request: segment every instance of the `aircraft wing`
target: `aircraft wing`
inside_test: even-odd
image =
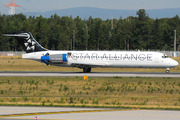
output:
[[[95,67],[93,68],[98,67],[103,67],[108,66],[111,64],[103,63],[86,63],[74,62],[70,63],[72,62],[68,63],[71,64],[72,67],[84,68],[85,67],[93,67],[91,68]]]

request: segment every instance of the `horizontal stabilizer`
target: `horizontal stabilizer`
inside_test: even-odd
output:
[[[26,38],[30,37],[28,34],[1,34],[5,36],[18,37],[28,37]]]

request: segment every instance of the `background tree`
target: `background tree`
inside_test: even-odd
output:
[[[34,16],[29,16],[29,18],[22,14],[18,14],[10,16],[8,15],[0,15],[0,34],[7,33],[11,33],[23,31],[27,31],[31,32],[36,40],[43,46],[49,49],[54,50],[72,50],[73,30],[75,30],[76,50],[138,50],[136,49],[145,50],[174,50],[174,30],[178,31],[177,32],[177,50],[179,50],[180,40],[180,19],[178,15],[177,15],[172,18],[151,19],[146,13],[144,9],[140,9],[137,13],[137,17],[130,16],[126,18],[112,19],[103,20],[99,18],[92,18],[91,16],[87,19],[82,20],[79,16],[73,19],[72,16],[63,16],[61,17],[56,14],[53,15],[49,18],[43,18],[43,16],[36,17]],[[23,50],[16,39],[12,37],[8,37],[0,36],[0,50],[3,51],[11,50],[14,51],[18,51]]]

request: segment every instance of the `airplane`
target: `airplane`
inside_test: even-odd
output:
[[[47,65],[52,65],[66,67],[76,67],[82,69],[84,73],[88,73],[91,72],[91,68],[95,68],[99,67],[104,68],[135,68],[166,68],[166,73],[169,73],[169,68],[170,68],[178,66],[178,62],[170,58],[165,54],[159,52],[141,51],[65,51],[53,50],[49,50],[43,47],[34,39],[33,35],[29,32],[17,32],[19,33],[11,34],[3,34],[3,35],[17,38],[18,41],[21,46],[22,44],[23,50],[27,52],[21,56],[23,57],[21,58],[34,60],[45,63]]]

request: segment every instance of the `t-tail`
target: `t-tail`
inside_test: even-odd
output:
[[[45,48],[40,45],[34,38],[30,32],[17,32],[19,33],[9,34],[2,34],[6,36],[16,37],[16,38],[21,46],[22,46],[24,51],[26,51],[26,53],[37,52],[41,51],[45,51],[49,50]]]

